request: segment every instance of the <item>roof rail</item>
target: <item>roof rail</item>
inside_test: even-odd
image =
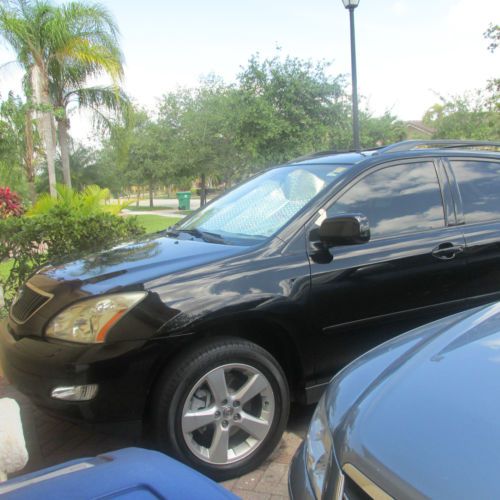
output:
[[[403,152],[421,148],[422,149],[448,149],[471,148],[483,148],[500,149],[500,143],[487,141],[463,140],[408,140],[395,143],[377,150],[375,154],[381,154],[397,152]]]
[[[341,152],[333,150],[324,150],[326,151],[321,151],[305,155],[289,160],[286,164],[290,164],[311,159],[319,158],[325,156],[331,155],[340,154]]]
[[[329,156],[344,154],[353,153],[357,153],[361,155],[365,155],[366,151],[357,152],[353,149],[348,149],[344,150],[327,150],[316,152],[291,159],[285,164],[292,164],[298,162]],[[381,148],[370,148],[369,151],[379,150]]]

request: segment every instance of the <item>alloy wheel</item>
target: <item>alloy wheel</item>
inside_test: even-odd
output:
[[[270,383],[264,374],[256,368],[246,364],[233,363],[220,366],[207,373],[196,382],[185,401],[181,419],[183,437],[188,448],[198,458],[211,464],[229,464],[241,460],[254,452],[265,439],[271,428],[275,411],[275,397]]]

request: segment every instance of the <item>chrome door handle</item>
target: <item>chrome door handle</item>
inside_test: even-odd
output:
[[[454,258],[458,254],[464,251],[464,245],[455,245],[452,243],[442,243],[432,250],[432,256],[441,260],[450,260]]]

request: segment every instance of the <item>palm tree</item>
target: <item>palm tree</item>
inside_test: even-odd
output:
[[[16,53],[18,61],[27,73],[39,116],[40,133],[44,141],[49,180],[49,189],[52,196],[57,197],[54,162],[56,146],[53,103],[50,95],[51,75],[63,74],[63,68],[73,64],[80,64],[87,67],[90,74],[100,68],[117,80],[122,76],[121,57],[117,48],[117,29],[111,17],[106,10],[97,5],[88,6],[75,1],[56,8],[44,0],[6,0],[0,7],[0,33],[12,47]]]
[[[51,79],[51,93],[54,104],[58,110],[56,117],[59,146],[60,146],[64,183],[71,188],[71,178],[69,145],[70,141],[69,130],[70,126],[69,109],[72,106],[89,109],[94,112],[94,117],[100,126],[109,126],[109,118],[100,112],[102,108],[115,113],[123,110],[129,103],[127,96],[115,85],[111,86],[98,86],[84,87],[88,74],[83,68],[79,74],[74,67],[66,66],[59,79]]]
[[[93,45],[87,54],[70,54],[63,58],[54,58],[49,67],[49,82],[52,101],[57,110],[56,117],[58,136],[65,184],[71,187],[69,144],[69,107],[74,104],[78,108],[87,108],[92,110],[100,123],[106,123],[106,118],[100,111],[101,107],[117,113],[128,101],[117,85],[123,74],[122,56],[117,39],[118,29],[109,13],[101,6],[96,4],[90,5],[74,2],[60,7],[57,12],[62,24],[66,26],[72,40],[89,39]],[[89,78],[100,76],[104,72],[114,81],[112,86],[101,86],[85,87]]]
[[[0,8],[0,33],[12,47],[16,53],[19,64],[25,69],[34,100],[40,113],[40,131],[44,141],[48,168],[50,190],[52,195],[55,195],[55,172],[54,168],[55,148],[55,143],[53,139],[53,129],[50,99],[48,89],[47,60],[51,55],[52,49],[48,35],[52,32],[49,28],[54,9],[50,4],[40,1],[33,4],[27,0],[20,0],[16,2],[7,1]]]

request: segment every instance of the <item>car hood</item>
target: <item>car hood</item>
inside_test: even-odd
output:
[[[180,239],[163,235],[156,235],[142,239],[133,243],[123,244],[106,251],[90,255],[74,261],[55,266],[47,266],[41,269],[35,277],[43,289],[54,288],[59,283],[74,283],[83,292],[87,294],[95,294],[102,293],[147,282],[161,276],[229,257],[245,251],[247,247],[208,243],[198,239]]]
[[[341,467],[349,462],[390,495],[397,498],[411,497],[450,498],[487,498],[496,492],[498,484],[497,473],[500,460],[500,397],[500,303],[476,309],[456,316],[454,321],[445,321],[441,330],[429,336],[410,334],[416,341],[388,364],[363,390],[333,430],[337,459]],[[374,350],[367,356],[368,364],[408,341],[405,335]],[[357,363],[358,368],[346,371],[342,378],[356,378],[357,370],[363,370],[363,363]],[[327,407],[334,408],[336,396],[331,389],[327,395]],[[436,330],[436,322],[427,328]]]

